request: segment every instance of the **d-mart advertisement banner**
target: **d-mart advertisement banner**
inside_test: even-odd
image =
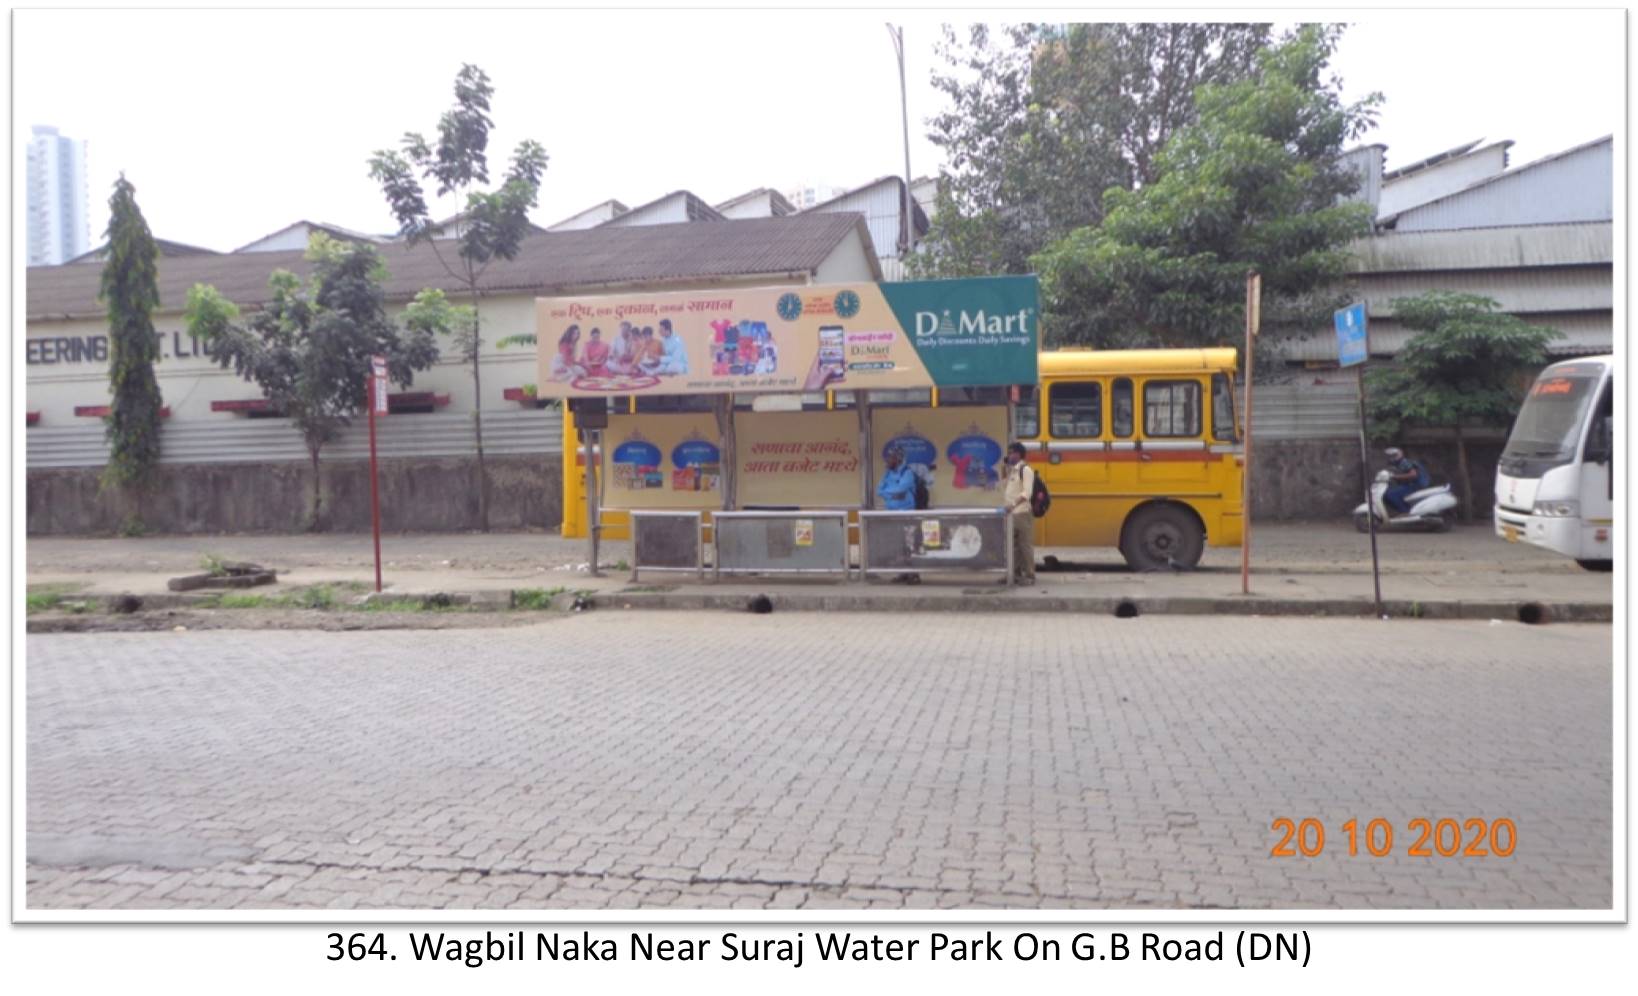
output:
[[[611,414],[604,434],[602,506],[616,509],[721,509],[723,498],[722,448],[714,414],[706,413],[679,414]]]
[[[860,422],[856,410],[770,413],[736,412],[734,422],[738,502],[741,507],[759,505],[814,507],[858,507],[861,500]]]
[[[884,466],[887,447],[897,445],[904,454],[907,465],[926,467],[934,480],[929,495],[931,507],[998,507],[1002,501],[1007,422],[1005,406],[922,408],[873,408],[871,430],[878,476]]]
[[[536,388],[539,397],[585,397],[634,394],[775,393],[1022,384],[1036,383],[1039,340],[1038,284],[1034,275],[954,280],[774,287],[640,295],[539,298],[536,303],[540,370]]]

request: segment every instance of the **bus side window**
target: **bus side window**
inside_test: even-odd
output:
[[[1089,438],[1101,435],[1101,386],[1099,382],[1059,382],[1051,386],[1049,400],[1051,434],[1056,438]]]
[[[1201,384],[1193,380],[1150,380],[1145,383],[1143,392],[1145,412],[1144,436],[1160,438],[1198,437],[1201,433]]]
[[[1212,435],[1215,440],[1236,441],[1234,399],[1227,376],[1221,372],[1212,375]]]
[[[1111,389],[1111,418],[1113,435],[1119,438],[1128,438],[1132,435],[1134,422],[1133,385],[1130,378],[1120,377],[1113,381]]]
[[[1018,400],[1015,406],[1015,432],[1018,438],[1033,438],[1039,435],[1039,388],[1035,385],[1018,386]]]

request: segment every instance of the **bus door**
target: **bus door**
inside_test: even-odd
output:
[[[1583,445],[1580,472],[1580,514],[1583,522],[1582,559],[1613,559],[1614,542],[1610,530],[1613,524],[1614,437],[1613,406],[1613,379],[1606,379],[1588,425]],[[1599,530],[1604,530],[1605,541],[1598,541],[1596,537]]]
[[[1203,408],[1204,394],[1202,382],[1194,377],[1146,377],[1141,384],[1141,443],[1138,449],[1138,481],[1140,488],[1160,496],[1173,492],[1200,493],[1207,483],[1209,454],[1204,432]]]
[[[1107,545],[1113,533],[1103,527],[1099,496],[1109,489],[1110,467],[1104,433],[1105,407],[1105,383],[1099,380],[1056,380],[1047,385],[1048,466],[1045,479],[1053,495],[1053,510],[1045,519],[1045,543],[1052,545]]]

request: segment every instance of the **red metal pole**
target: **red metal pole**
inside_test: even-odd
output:
[[[380,520],[377,457],[376,432],[376,379],[372,370],[369,386],[369,420],[370,472],[372,519],[372,527],[374,548],[375,590],[379,594],[382,589],[382,581],[380,539]]]
[[[1243,366],[1245,377],[1245,417],[1243,449],[1242,507],[1243,517],[1241,577],[1243,594],[1250,595],[1250,560],[1252,521],[1251,492],[1252,476],[1252,411],[1254,339],[1260,323],[1260,275],[1253,272],[1247,274],[1245,321],[1246,341]]]

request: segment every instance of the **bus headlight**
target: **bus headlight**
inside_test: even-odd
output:
[[[1550,501],[1538,501],[1533,505],[1532,514],[1537,516],[1563,518],[1574,518],[1579,516],[1579,509],[1578,502],[1570,500],[1552,500]]]

